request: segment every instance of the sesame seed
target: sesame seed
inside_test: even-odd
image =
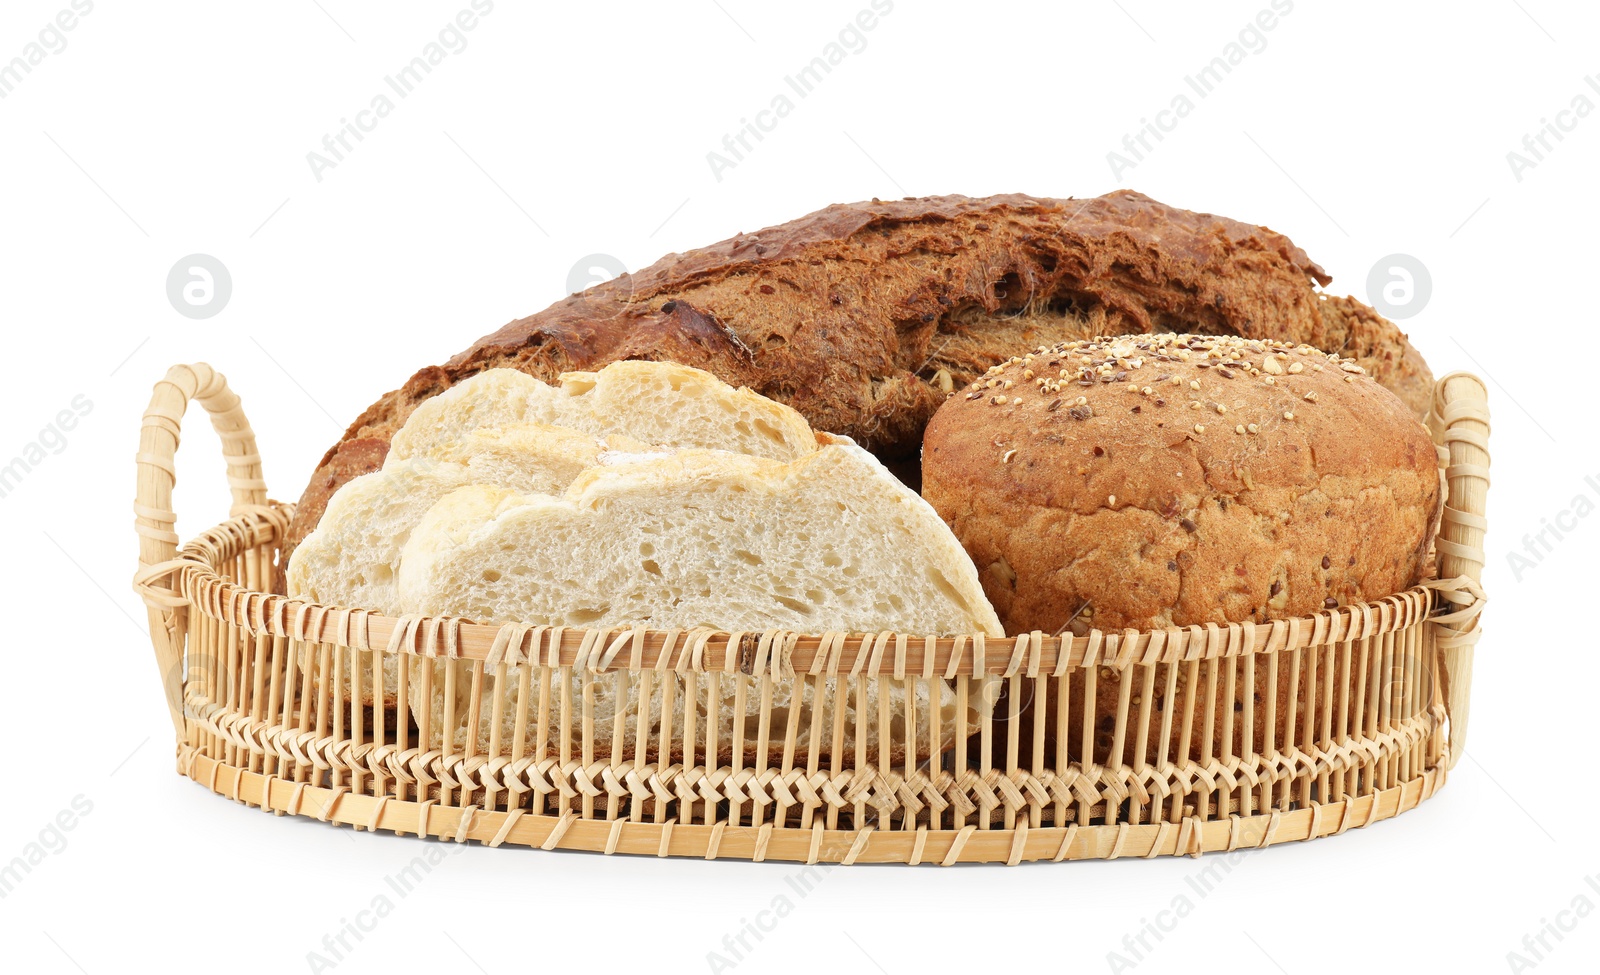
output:
[[[1235,430],[1236,434],[1245,434],[1245,427],[1242,425],[1236,425]]]
[[[983,395],[981,391],[974,391],[976,392],[969,393],[966,398],[969,400],[979,399]]]
[[[1290,421],[1294,420],[1294,415],[1292,411],[1287,411],[1283,413],[1283,418]]]
[[[1196,390],[1200,390],[1200,384],[1198,380],[1191,380],[1189,384],[1191,389]]]
[[[1153,389],[1149,386],[1145,386],[1141,388],[1141,393],[1146,396],[1151,395]]]
[[[1003,463],[1009,463],[1018,451],[1015,449],[1011,449],[1004,454],[1002,460]]]
[[[1033,370],[1029,369],[1025,370],[1023,375],[1025,380],[1034,380],[1036,376]]]
[[[1078,396],[1075,401],[1075,405],[1087,405],[1087,400],[1086,396]]]
[[[1206,427],[1202,424],[1196,424],[1193,429],[1195,433],[1200,434],[1204,434]]]
[[[1307,401],[1315,402],[1317,398],[1317,393],[1313,390],[1305,393],[1303,398]]]
[[[1215,409],[1218,414],[1222,414],[1227,412],[1227,409],[1225,405],[1221,403],[1215,404]]]
[[[1297,374],[1303,371],[1304,367],[1301,362],[1296,361],[1290,364],[1287,371],[1292,374]]]
[[[1266,376],[1264,379],[1264,383],[1267,385],[1276,385],[1275,379],[1271,376]]]
[[[998,395],[991,398],[990,401],[991,405],[1000,405],[1006,402],[1006,398]]]
[[[1020,405],[1023,401],[1021,397],[1014,397],[1011,401],[1012,405]]]
[[[1015,384],[1013,380],[1007,379],[1002,383],[1002,388],[1007,389],[1013,388]]]
[[[1116,496],[1113,494],[1108,496],[1108,505],[1115,506],[1116,502]]]
[[[1257,424],[1252,423],[1247,425],[1247,429],[1250,434],[1255,434],[1259,432]]]

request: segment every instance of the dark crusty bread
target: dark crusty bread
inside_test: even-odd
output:
[[[1331,279],[1285,236],[1261,227],[1169,207],[1130,190],[1086,200],[1059,200],[1012,194],[979,199],[951,196],[835,205],[785,224],[681,254],[569,297],[535,315],[511,323],[441,366],[425,367],[362,414],[324,458],[308,485],[285,543],[285,556],[316,524],[328,498],[344,481],[380,466],[389,438],[419,402],[482,370],[510,366],[551,382],[563,371],[594,368],[619,359],[670,359],[697,367],[795,407],[818,429],[850,436],[888,461],[916,455],[925,424],[949,392],[1023,348],[1098,334],[1179,330],[1304,341],[1354,357],[1422,414],[1427,409],[1428,368],[1398,329],[1353,300],[1326,298],[1315,289]]]
[[[1403,591],[1422,577],[1441,501],[1436,452],[1427,432],[1405,404],[1353,362],[1300,345],[1214,336],[1136,335],[1043,348],[997,367],[951,397],[927,427],[922,490],[972,556],[986,591],[1008,633],[1061,630],[1074,620],[1108,630],[1285,618]]]

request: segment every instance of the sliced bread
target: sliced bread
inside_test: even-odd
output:
[[[333,498],[318,529],[292,554],[287,574],[289,596],[321,604],[365,609],[388,615],[399,615],[407,610],[396,594],[395,581],[403,548],[414,527],[439,498],[468,484],[485,484],[537,494],[561,493],[579,473],[598,463],[609,450],[633,457],[649,448],[629,438],[614,436],[600,440],[590,435],[541,424],[518,424],[502,429],[473,429],[461,440],[433,445],[433,455],[400,460],[347,483]],[[386,708],[397,706],[397,658],[386,654],[383,659],[382,703]],[[372,707],[377,701],[377,679],[363,681],[361,703]],[[347,667],[343,682],[348,695],[352,682]]]
[[[401,560],[398,595],[408,611],[502,622],[594,627],[641,624],[657,627],[762,630],[1002,634],[997,617],[982,593],[971,561],[933,510],[868,454],[844,438],[827,438],[828,445],[790,462],[717,451],[685,450],[671,456],[595,467],[581,474],[560,498],[531,496],[483,485],[464,487],[440,499],[414,529]],[[870,752],[896,762],[905,754],[904,726],[881,748],[875,708],[883,681],[867,681],[864,741]],[[734,715],[732,696],[721,695],[717,718],[726,727],[753,720],[752,714]],[[929,685],[917,681],[919,740],[927,734]],[[785,710],[793,699],[793,679],[774,687],[773,707]],[[953,696],[939,683],[944,729],[953,727]],[[508,696],[501,708],[506,739],[518,707]],[[848,727],[856,728],[856,697],[845,701]],[[708,700],[708,677],[700,675],[695,689],[698,700]],[[611,729],[596,720],[596,739],[609,746]],[[518,681],[509,680],[497,693],[514,696]],[[904,696],[904,688],[892,681],[891,698]],[[852,730],[844,747],[853,749],[857,734]]]
[[[438,451],[462,440],[474,429],[526,422],[550,424],[595,436],[622,434],[648,444],[710,448],[788,461],[816,450],[815,436],[806,421],[794,410],[743,388],[736,388],[703,371],[669,362],[621,361],[594,372],[565,373],[556,387],[512,369],[488,369],[421,405],[394,436],[386,464],[421,456],[436,456]]]
[[[797,412],[745,389],[736,389],[705,372],[673,363],[625,360],[593,373],[569,373],[554,387],[512,369],[490,370],[466,380],[413,413],[396,437],[382,469],[347,483],[331,500],[318,527],[293,554],[286,574],[288,595],[325,604],[358,607],[392,615],[413,611],[394,599],[394,577],[403,546],[421,515],[445,493],[470,483],[489,484],[532,494],[559,494],[582,471],[608,460],[619,463],[654,456],[678,446],[724,449],[787,459],[816,450],[816,436]],[[398,684],[393,658],[385,658],[382,700],[385,707],[395,707]],[[364,684],[362,704],[376,705],[375,679]]]

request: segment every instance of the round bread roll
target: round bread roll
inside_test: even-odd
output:
[[[1435,446],[1411,409],[1352,362],[1304,345],[1214,336],[1160,334],[1066,343],[1009,359],[950,397],[926,428],[922,491],[974,559],[984,588],[1007,632],[1166,627],[1290,617],[1401,592],[1422,578],[1440,511],[1441,487]]]

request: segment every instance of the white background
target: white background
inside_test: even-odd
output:
[[[712,970],[706,955],[783,893],[795,909],[738,964],[738,971],[1114,970],[1106,955],[1185,893],[1194,907],[1136,966],[1139,971],[1514,971],[1508,954],[1581,895],[1600,907],[1593,748],[1597,516],[1586,516],[1535,565],[1513,573],[1507,555],[1584,496],[1600,502],[1589,361],[1600,117],[1587,116],[1519,180],[1506,156],[1600,78],[1600,15],[1589,5],[1530,0],[1444,5],[1297,2],[1246,60],[1136,167],[1114,176],[1106,157],[1249,24],[1267,2],[896,3],[854,52],[744,160],[715,178],[705,157],[847,25],[868,0],[578,5],[498,3],[454,53],[319,182],[306,159],[469,2],[220,4],[100,2],[0,103],[0,464],[19,454],[80,393],[93,411],[0,505],[6,658],[0,693],[0,862],[17,855],[75,799],[93,808],[0,904],[0,969],[113,973],[134,965],[294,973],[422,847],[417,841],[268,816],[216,797],[178,775],[133,574],[133,451],[150,386],[172,363],[205,359],[227,373],[254,421],[274,496],[292,501],[338,431],[377,395],[491,330],[562,297],[579,258],[601,252],[636,270],[664,255],[796,217],[831,202],[943,192],[1095,196],[1117,186],[1283,230],[1335,276],[1332,291],[1366,297],[1367,272],[1386,254],[1413,254],[1432,272],[1432,299],[1404,325],[1438,374],[1469,367],[1489,378],[1495,421],[1487,634],[1479,647],[1470,749],[1439,795],[1403,817],[1322,841],[1250,854],[1205,898],[1184,883],[1210,862],[1185,859],[1000,867],[835,869],[804,899],[784,884],[796,868],[450,847],[446,862],[338,964],[337,971]],[[227,501],[215,437],[198,421],[180,457],[179,528],[185,537],[221,519]],[[213,319],[181,318],[164,293],[169,268],[190,253],[213,254],[232,271],[232,299]],[[0,8],[0,65],[23,52],[67,0],[12,0]],[[1576,916],[1537,971],[1593,971],[1600,956],[1600,914]]]

